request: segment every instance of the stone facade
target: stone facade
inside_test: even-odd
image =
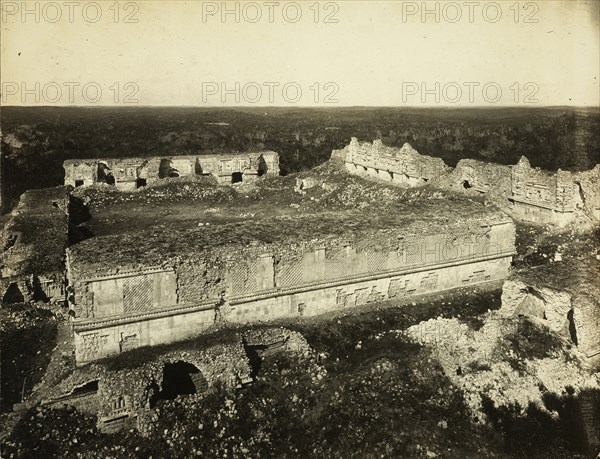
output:
[[[511,167],[509,166],[469,159],[463,159],[458,162],[456,167],[442,183],[449,188],[459,190],[469,190],[481,193],[488,193],[498,188],[505,196],[509,196],[511,192]]]
[[[454,169],[446,166],[442,159],[421,155],[408,144],[399,149],[384,146],[380,140],[375,140],[373,144],[360,142],[353,137],[350,144],[343,149],[333,151],[331,157],[334,162],[344,162],[344,167],[349,173],[407,187],[421,186],[429,182],[434,186],[455,191],[482,194],[487,200],[519,220],[563,226],[575,221],[580,217],[593,222],[600,222],[600,164],[590,171],[574,172],[558,170],[555,174],[532,167],[525,156],[515,166],[509,166],[468,159],[461,160]]]
[[[361,143],[354,136],[345,151],[335,151],[333,157],[337,159],[344,159],[346,170],[350,173],[364,177],[377,179],[394,184],[411,187],[421,185],[436,177],[447,173],[450,169],[441,159],[419,154],[406,142],[401,149],[384,146],[381,140],[376,140],[371,144],[367,142]]]
[[[120,353],[137,347],[167,343],[194,336],[221,322],[245,323],[314,315],[383,300],[406,297],[503,279],[507,276],[514,251],[515,231],[511,221],[507,219],[488,224],[477,222],[464,226],[449,226],[444,233],[419,234],[398,232],[386,247],[371,247],[370,241],[355,241],[351,243],[341,240],[299,242],[295,248],[272,245],[245,247],[234,244],[187,259],[180,259],[171,265],[146,267],[136,270],[85,277],[78,268],[78,260],[83,254],[68,257],[70,300],[75,316],[74,325],[77,362],[81,363]]]
[[[514,203],[513,211],[516,216],[523,219],[540,223],[550,223],[564,226],[573,220],[575,216],[575,211],[583,209],[583,200],[579,184],[575,181],[572,172],[558,170],[555,175],[532,167],[526,157],[522,157],[512,169],[512,192],[510,199]]]
[[[255,152],[214,155],[182,156],[144,157],[93,160],[89,159],[76,159],[64,161],[65,177],[64,184],[72,186],[88,186],[98,183],[105,183],[113,185],[122,190],[131,190],[154,183],[163,178],[172,177],[182,177],[194,175],[212,175],[222,184],[228,184],[246,181],[252,181],[261,176],[279,176],[279,157],[277,153],[271,151]]]
[[[194,387],[189,391],[191,396],[198,397],[218,383],[230,389],[251,381],[251,370],[241,337],[232,340],[200,350],[192,347],[160,353],[149,360],[130,367],[126,366],[122,368],[98,364],[89,365],[78,369],[49,391],[48,397],[41,404],[53,407],[61,407],[70,406],[82,412],[96,415],[98,427],[105,432],[113,432],[126,428],[140,428],[143,434],[150,425],[153,405],[164,389],[165,366],[181,364],[182,372],[173,376],[181,378],[188,378]]]

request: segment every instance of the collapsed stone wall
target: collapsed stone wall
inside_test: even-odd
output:
[[[600,165],[596,165],[592,170],[577,172],[573,173],[573,179],[577,187],[576,192],[579,193],[584,208],[587,215],[600,222]]]
[[[518,279],[510,279],[504,282],[501,309],[483,314],[481,327],[476,328],[455,318],[447,319],[440,318],[428,320],[398,333],[414,341],[431,347],[449,379],[464,391],[465,399],[475,419],[485,422],[486,418],[482,403],[483,398],[490,400],[495,408],[519,408],[514,415],[526,417],[530,404],[554,417],[559,416],[554,407],[546,406],[546,395],[561,397],[576,397],[576,403],[569,406],[578,412],[569,415],[579,417],[590,448],[595,452],[600,444],[600,436],[597,428],[600,421],[596,394],[600,393],[600,373],[594,371],[594,364],[591,359],[599,350],[600,339],[598,318],[600,310],[597,303],[593,307],[585,295],[575,295],[540,285],[532,286]]]
[[[0,239],[2,254],[0,265],[1,278],[0,285],[4,301],[12,302],[12,298],[18,298],[22,301],[33,299],[45,300],[54,298],[60,300],[64,298],[65,275],[65,264],[64,255],[68,240],[68,191],[64,186],[41,190],[29,190],[21,196],[18,206],[12,211],[8,220],[2,230]]]
[[[575,345],[586,357],[591,358],[600,354],[600,304],[584,292],[578,290],[577,286],[572,286],[576,293],[574,294],[568,291],[554,289],[546,286],[529,284],[517,279],[508,279],[503,285],[502,306],[499,311],[503,316],[512,317],[521,315],[538,319],[554,332]]]
[[[510,212],[511,204],[508,198],[512,192],[511,166],[509,166],[469,159],[464,159],[459,161],[456,167],[448,174],[435,179],[431,185],[441,188],[468,195],[482,195],[486,201],[495,205],[506,212]]]
[[[77,369],[50,391],[44,404],[52,406],[78,406],[77,389],[85,386],[92,382],[97,382],[97,391],[95,395],[97,406],[89,405],[83,409],[88,412],[94,412],[98,417],[98,425],[101,429],[114,430],[124,426],[145,422],[144,416],[148,414],[152,398],[157,395],[162,385],[165,365],[182,361],[192,365],[200,371],[207,384],[207,390],[219,383],[229,388],[233,388],[250,379],[250,369],[241,340],[237,338],[231,342],[210,347],[203,350],[191,348],[161,353],[150,360],[137,366],[128,366],[122,367],[109,361],[91,364]]]
[[[139,428],[142,434],[150,433],[156,416],[154,409],[161,397],[173,398],[173,393],[166,394],[165,369],[168,365],[181,363],[189,371],[194,388],[191,393],[179,394],[191,400],[200,399],[216,387],[231,391],[251,383],[256,375],[248,348],[260,348],[261,352],[283,352],[314,360],[315,356],[302,334],[280,327],[230,333],[223,343],[205,346],[192,341],[154,354],[150,357],[136,356],[135,352],[125,360],[105,360],[78,368],[55,387],[51,388],[42,404],[51,407],[71,406],[83,412],[97,415],[98,427],[103,431],[112,432],[125,428]]]

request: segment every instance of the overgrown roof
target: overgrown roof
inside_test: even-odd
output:
[[[64,252],[68,242],[68,227],[67,214],[68,196],[66,186],[46,189],[30,190],[22,195],[18,205],[6,223],[2,235],[3,248],[2,265],[5,271],[10,272],[10,277],[33,274],[39,276],[55,276],[64,272]]]
[[[333,165],[327,164],[310,172],[294,176],[267,178],[255,184],[236,187],[221,187],[208,180],[188,179],[166,179],[159,184],[135,192],[122,192],[104,185],[75,191],[77,195],[89,203],[92,215],[89,227],[94,236],[71,247],[71,266],[80,274],[87,275],[108,270],[127,269],[159,265],[177,258],[194,258],[212,250],[245,250],[257,246],[271,250],[289,248],[308,243],[322,244],[367,241],[375,248],[397,242],[400,234],[430,234],[442,232],[452,235],[484,225],[508,221],[505,214],[476,200],[459,195],[430,188],[406,189],[369,181],[341,172]],[[302,190],[294,189],[297,178],[311,178],[315,186]]]

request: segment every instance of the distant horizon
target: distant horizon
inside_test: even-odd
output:
[[[591,109],[595,109],[600,110],[600,105],[531,105],[527,106],[519,105],[499,105],[495,106],[485,105],[454,106],[446,105],[435,106],[423,105],[336,105],[329,106],[317,105],[300,105],[296,106],[284,105],[251,106],[245,105],[236,106],[228,105],[205,106],[203,105],[149,105],[135,104],[133,105],[1,105],[0,109],[7,108],[75,108],[90,109],[99,108],[122,109],[149,108],[172,108],[215,109],[309,109],[313,110],[344,109],[354,108],[361,109],[378,108],[376,109],[386,108],[401,109],[399,108],[428,110],[437,109],[455,109],[459,110],[480,109]]]

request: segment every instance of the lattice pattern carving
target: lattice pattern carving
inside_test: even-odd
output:
[[[282,268],[279,274],[278,285],[286,287],[297,285],[301,285],[303,282],[303,268],[302,264],[298,261],[286,264]]]
[[[256,276],[257,276],[256,267],[256,260],[252,260],[245,263],[235,266],[230,270],[231,284],[231,289],[232,295],[239,295],[256,291],[257,287]]]
[[[384,252],[366,252],[367,262],[367,271],[369,273],[382,271],[386,269],[386,265],[388,253]]]
[[[154,275],[147,275],[145,276],[138,276],[125,279],[123,286],[123,300],[124,312],[127,313],[145,311],[152,308],[154,293]]]

